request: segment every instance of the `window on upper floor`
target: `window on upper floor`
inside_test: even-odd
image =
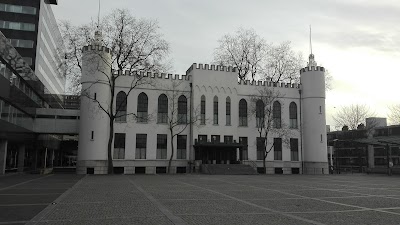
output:
[[[277,101],[276,100],[273,104],[273,122],[274,122],[273,124],[274,128],[279,128],[277,129],[281,128],[281,104]]]
[[[36,26],[34,25],[36,24],[26,23],[16,22],[6,21],[0,20],[0,28],[7,29],[17,30],[28,31],[35,31]]]
[[[157,122],[160,123],[167,123],[168,121],[168,99],[166,95],[165,94],[161,94],[158,99],[158,109]]]
[[[213,105],[213,123],[214,125],[218,125],[218,97],[216,96],[214,96]]]
[[[138,97],[137,114],[137,121],[140,122],[147,122],[148,120],[148,98],[146,94],[142,92],[143,93],[140,93]]]
[[[264,102],[261,100],[257,100],[256,105],[256,127],[259,128],[263,128],[265,123],[264,121],[265,119],[265,110],[264,112],[265,107]]]
[[[239,126],[246,126],[248,125],[247,116],[247,101],[245,99],[241,99],[239,102]]]
[[[297,107],[296,103],[292,102],[291,102],[289,106],[289,114],[290,124],[290,128],[296,129],[298,128],[297,113]]]
[[[36,15],[37,10],[36,9],[36,8],[28,6],[14,5],[10,4],[6,4],[0,3],[0,11],[16,13],[27,14]]]
[[[116,100],[116,116],[115,121],[118,122],[126,122],[127,106],[127,97],[124,91],[120,91],[117,95]],[[95,97],[97,97],[96,94],[95,92]]]
[[[178,124],[186,124],[187,122],[187,98],[183,95],[181,95],[178,99],[178,120]]]
[[[204,95],[202,95],[201,98],[201,107],[200,112],[201,110],[200,120],[200,124],[204,125],[206,120],[206,99]]]
[[[15,48],[33,48],[34,45],[34,41],[30,40],[13,39],[10,39],[11,45]]]
[[[231,100],[229,96],[226,99],[226,125],[229,126],[231,125]]]

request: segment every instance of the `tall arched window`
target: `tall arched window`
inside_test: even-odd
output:
[[[117,94],[116,99],[116,116],[115,121],[118,122],[126,122],[127,106],[127,97],[124,91],[121,91]]]
[[[161,94],[158,99],[158,111],[157,122],[160,123],[167,123],[168,117],[168,99],[166,95],[165,94]]]
[[[206,116],[205,118],[206,112],[206,99],[204,95],[202,95],[201,98],[201,111],[200,124],[204,124],[203,125],[205,124]]]
[[[213,123],[214,125],[218,125],[218,97],[216,96],[214,96],[213,105]]]
[[[290,128],[298,129],[296,128],[298,128],[297,115],[297,106],[295,102],[291,102],[289,106],[289,114],[290,124]]]
[[[247,126],[247,101],[245,99],[241,99],[239,102],[239,126]]]
[[[276,100],[273,104],[273,114],[274,128],[281,128],[281,104],[277,101]]]
[[[263,101],[261,100],[257,100],[256,105],[256,127],[258,128],[262,128],[264,127],[265,115],[265,111],[264,113],[265,106]]]
[[[147,122],[148,118],[148,98],[146,94],[142,92],[143,93],[140,93],[138,97],[137,114],[138,119],[136,120],[139,122]]]
[[[183,95],[181,95],[178,99],[178,124],[186,124],[187,122],[187,98]]]
[[[231,100],[229,96],[226,99],[226,125],[230,126],[231,124]]]

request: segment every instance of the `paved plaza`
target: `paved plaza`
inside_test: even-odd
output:
[[[67,175],[18,175],[12,176],[0,177],[0,224],[141,224],[219,224],[291,224],[295,225],[308,224],[400,224],[400,176],[369,175],[327,175],[323,176],[289,175],[218,176],[202,175],[93,175],[89,176]]]

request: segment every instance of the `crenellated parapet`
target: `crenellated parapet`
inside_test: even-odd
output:
[[[113,70],[112,73],[115,76],[136,76],[162,79],[171,80],[176,80],[189,81],[191,80],[191,76],[189,75],[169,74],[165,73],[157,73],[141,71],[131,71],[127,70],[123,71],[117,70],[119,71]]]
[[[320,71],[325,72],[325,68],[320,66],[315,66],[317,67],[312,66],[311,67],[307,67],[303,68],[300,70],[300,74],[301,74],[307,71]]]
[[[291,88],[298,89],[300,88],[300,84],[294,83],[290,83],[274,82],[270,80],[265,81],[263,80],[255,81],[245,80],[241,80],[237,83],[240,85],[256,86],[260,86],[274,87],[281,88]]]
[[[90,51],[94,51],[103,52],[110,53],[110,49],[104,46],[96,45],[86,45],[88,46],[84,46],[82,50],[82,52]]]
[[[191,71],[196,70],[209,70],[213,71],[228,72],[236,72],[237,70],[237,68],[236,67],[226,66],[217,65],[201,64],[193,63],[190,67],[186,72],[186,74],[189,74]]]

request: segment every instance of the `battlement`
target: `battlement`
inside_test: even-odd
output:
[[[213,71],[228,72],[235,72],[237,71],[236,67],[216,65],[202,64],[193,63],[190,67],[186,72],[186,74],[189,74],[191,71],[196,70],[209,70]]]
[[[91,51],[103,51],[109,53],[110,53],[110,49],[104,46],[94,45],[86,45],[88,46],[84,46],[82,50],[82,52]]]
[[[157,78],[161,79],[176,80],[182,80],[189,81],[191,80],[191,76],[185,75],[173,74],[161,73],[157,73],[141,71],[131,71],[127,70],[123,71],[117,70],[119,71],[113,70],[112,73],[115,77],[116,75],[123,76],[136,76],[138,75],[144,77]]]
[[[263,81],[259,80],[260,81],[256,81],[244,80],[246,81],[241,80],[237,83],[240,85],[258,86],[276,87],[279,88],[293,88],[298,89],[300,88],[300,84],[295,83],[295,84],[286,83],[278,82],[272,82],[271,80],[267,81]]]
[[[317,67],[312,66],[311,67],[307,67],[303,68],[300,70],[300,74],[304,73],[302,72],[311,71],[321,71],[325,72],[325,68],[324,67],[316,66]]]

